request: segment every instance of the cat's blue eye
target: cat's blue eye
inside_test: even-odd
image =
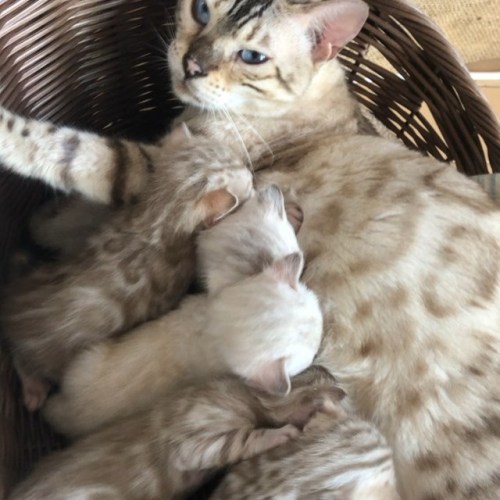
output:
[[[245,49],[238,52],[238,55],[241,60],[247,64],[255,65],[264,63],[270,59],[264,54],[257,51]]]
[[[193,17],[199,24],[203,25],[207,25],[210,19],[210,11],[206,0],[194,0],[192,9],[192,13]]]

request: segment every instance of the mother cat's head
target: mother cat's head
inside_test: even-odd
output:
[[[362,0],[179,0],[176,23],[177,27],[176,37],[169,48],[169,63],[174,92],[185,102],[208,109],[226,109],[240,113],[252,115],[275,115],[285,112],[305,93],[318,69],[326,61],[332,59],[345,44],[357,35],[368,15],[368,6]]]

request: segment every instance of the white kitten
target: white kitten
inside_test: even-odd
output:
[[[255,274],[274,261],[286,256],[300,251],[294,229],[288,221],[282,193],[276,185],[271,185],[254,193],[252,198],[219,224],[200,234],[198,238],[198,265],[201,275],[205,279],[207,288],[210,294],[245,277]]]
[[[239,282],[235,285],[222,288],[209,302],[207,310],[207,323],[203,334],[207,345],[230,370],[246,379],[252,384],[274,393],[287,393],[290,385],[289,377],[301,372],[311,364],[318,349],[322,330],[322,319],[316,295],[298,281],[303,268],[303,258],[301,253],[294,253],[274,262],[262,272],[255,276]]]
[[[287,219],[282,194],[275,185],[258,192],[236,213],[221,221],[218,227],[207,230],[199,240],[200,265],[209,287],[209,294],[187,298],[178,309],[145,324],[119,339],[98,345],[78,356],[63,377],[60,392],[48,400],[44,415],[59,431],[71,435],[85,434],[116,418],[149,406],[163,393],[181,380],[192,377],[197,378],[230,372],[240,375],[253,385],[272,393],[287,393],[290,387],[289,378],[309,366],[319,346],[322,333],[322,315],[316,296],[299,282],[303,261],[293,229]],[[175,353],[175,361],[165,364],[163,360]],[[236,253],[241,260],[233,258]]]

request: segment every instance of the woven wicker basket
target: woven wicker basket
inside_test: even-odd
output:
[[[0,5],[0,102],[14,111],[106,133],[140,139],[151,139],[162,132],[176,112],[176,103],[169,93],[164,46],[165,26],[172,18],[173,1],[151,0],[3,0]],[[459,169],[469,175],[488,172],[488,163],[494,171],[500,171],[500,128],[498,122],[456,54],[433,23],[412,6],[402,0],[369,0],[371,15],[361,34],[340,54],[353,92],[375,117],[410,147],[417,148],[443,161],[454,161]],[[18,384],[6,356],[0,353],[0,498],[42,455],[62,444],[42,423],[38,417],[28,415],[19,404]],[[0,271],[5,272],[9,256],[19,243],[26,218],[48,194],[42,185],[0,172]],[[369,46],[387,59],[382,66],[365,57]],[[437,125],[433,125],[420,113],[423,102],[427,105]]]

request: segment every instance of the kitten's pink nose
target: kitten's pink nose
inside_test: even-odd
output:
[[[206,76],[206,72],[204,70],[195,58],[191,54],[186,54],[183,59],[183,67],[185,74],[186,79],[204,76]]]

